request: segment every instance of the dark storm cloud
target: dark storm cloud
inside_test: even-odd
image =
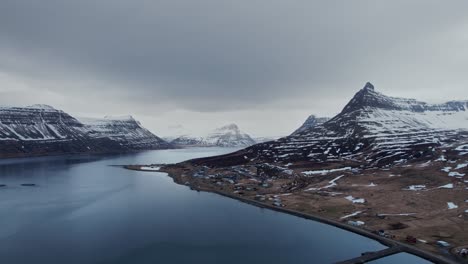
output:
[[[410,78],[402,65],[423,71],[427,75],[450,69],[446,64],[450,62],[451,55],[443,55],[443,43],[433,42],[457,27],[466,25],[467,1],[333,1],[223,1],[219,0],[181,1],[153,1],[83,0],[79,1],[49,0],[36,1],[0,0],[0,71],[23,77],[29,80],[55,81],[49,88],[59,95],[71,94],[78,98],[89,93],[125,101],[126,105],[139,107],[161,102],[199,111],[218,111],[255,106],[260,102],[264,105],[279,98],[286,97],[292,100],[312,95],[316,98],[338,91],[354,91],[366,81],[375,79],[405,88],[416,85],[416,78]],[[427,57],[437,58],[429,62],[440,66],[427,66]],[[97,85],[88,85],[88,80],[96,80]],[[425,75],[416,73],[418,80]]]

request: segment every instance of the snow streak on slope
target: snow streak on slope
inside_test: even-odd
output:
[[[85,130],[84,126],[77,120],[64,112],[45,105],[36,105],[28,107],[0,107],[0,140],[23,141],[28,141],[43,140],[56,141],[78,137],[82,137]]]

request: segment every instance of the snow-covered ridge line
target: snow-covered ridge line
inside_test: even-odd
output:
[[[168,148],[170,145],[147,130],[137,121],[131,117],[127,117],[96,119],[89,119],[85,122],[81,122],[65,112],[46,105],[35,105],[28,107],[0,107],[0,157],[11,157],[35,155],[45,155],[66,153],[97,152],[122,152],[146,149]]]
[[[136,122],[136,120],[131,115],[128,115],[124,116],[105,116],[102,118],[79,117],[78,118],[79,121],[85,124],[93,124],[106,123],[119,121],[124,122]]]
[[[403,111],[402,110],[414,112],[439,111],[466,111],[468,108],[468,100],[450,101],[440,104],[431,104],[413,99],[404,98],[387,96],[375,90],[373,84],[367,83],[363,89],[359,91],[349,103],[345,107],[342,112],[348,112],[352,110],[363,108],[368,106],[382,109]]]
[[[35,111],[39,110],[47,112],[64,112],[61,110],[59,110],[49,105],[43,104],[33,104],[35,105],[25,106],[0,106],[0,111]]]

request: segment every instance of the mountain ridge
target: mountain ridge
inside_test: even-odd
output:
[[[249,159],[238,159],[241,164],[248,160],[258,162],[289,162],[293,161],[312,162],[335,162],[339,160],[350,160],[368,166],[391,166],[394,162],[430,156],[434,148],[465,140],[468,129],[468,112],[467,101],[452,101],[442,104],[430,104],[412,99],[387,96],[375,91],[373,84],[368,83],[360,89],[338,115],[323,123],[303,130],[275,141],[258,144],[238,152]],[[212,162],[217,158],[211,158]]]
[[[47,105],[35,105],[24,107],[0,107],[0,157],[22,157],[33,156],[56,155],[80,153],[113,153],[135,151],[146,149],[171,148],[172,146],[142,127],[137,121],[133,119],[133,125],[124,132],[125,124],[116,122],[113,126],[109,124],[108,133],[112,129],[121,129],[120,134],[116,135],[104,134],[101,126],[89,124],[85,125],[76,118],[61,110],[59,110]]]

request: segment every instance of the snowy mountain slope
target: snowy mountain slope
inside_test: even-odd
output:
[[[177,138],[170,143],[180,146],[208,146],[231,147],[246,147],[255,144],[255,141],[247,134],[241,131],[236,124],[230,124],[216,129],[212,132],[205,136],[182,136]]]
[[[49,106],[36,106],[24,107],[0,107],[0,140],[28,141],[39,140],[60,140],[83,137],[86,129],[84,127],[80,122],[63,111],[57,110]]]
[[[88,135],[93,138],[109,138],[129,148],[136,149],[148,149],[167,148],[171,146],[167,142],[151,133],[149,130],[141,126],[141,124],[131,116],[119,117],[111,117],[107,116],[102,119],[80,118],[80,120],[85,126],[88,132]]]
[[[410,99],[399,98],[386,96],[375,91],[372,84],[367,83],[350,101],[339,114],[325,123],[311,127],[275,141],[258,144],[239,152],[239,156],[246,157],[249,161],[260,162],[335,162],[347,160],[360,163],[366,166],[389,166],[394,163],[412,159],[431,156],[438,147],[444,147],[468,140],[468,101],[453,101],[442,104],[430,104]]]
[[[57,155],[67,153],[100,153],[123,152],[149,148],[165,148],[169,146],[167,142],[160,142],[156,136],[151,137],[152,133],[142,128],[134,130],[134,127],[120,123],[111,128],[122,131],[126,128],[133,137],[123,138],[117,134],[122,132],[110,133],[107,136],[102,133],[98,133],[96,129],[82,123],[75,118],[62,111],[46,105],[35,105],[27,107],[0,107],[0,157],[15,157],[49,155]]]
[[[310,115],[303,124],[303,125],[294,131],[291,135],[293,135],[299,133],[308,129],[324,123],[331,119],[327,117],[317,117],[314,115]]]

